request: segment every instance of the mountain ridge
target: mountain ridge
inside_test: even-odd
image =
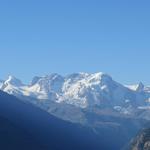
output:
[[[17,97],[29,97],[37,99],[37,103],[44,103],[48,104],[50,101],[55,102],[60,104],[63,103],[71,105],[84,109],[97,106],[100,107],[107,107],[111,108],[117,112],[123,114],[128,115],[132,115],[138,111],[142,109],[147,110],[150,108],[150,88],[143,85],[140,81],[139,84],[130,86],[123,85],[112,78],[112,77],[105,73],[100,72],[91,74],[82,72],[80,73],[76,73],[65,76],[62,76],[56,73],[40,77],[36,76],[33,79],[30,84],[24,84],[18,79],[13,76],[9,76],[7,80],[1,82],[0,90]]]

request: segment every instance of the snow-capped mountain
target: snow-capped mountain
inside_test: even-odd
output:
[[[142,106],[149,105],[150,95],[150,88],[146,87],[141,83],[137,85],[131,86],[125,86],[113,80],[112,77],[104,73],[99,72],[99,73],[90,74],[86,73],[77,73],[69,75],[64,77],[57,74],[53,74],[41,77],[34,77],[31,84],[27,85],[23,84],[20,80],[10,75],[6,81],[0,82],[0,89],[7,93],[12,94],[16,96],[27,96],[39,99],[39,101],[51,101],[59,103],[64,103],[73,105],[78,107],[85,108],[94,106],[98,106],[105,107],[105,106],[114,108],[118,111],[123,111],[125,108],[129,110],[133,107],[137,108]]]
[[[21,89],[20,88],[24,86],[21,81],[13,76],[9,76],[7,80],[3,82],[1,86],[1,90],[3,90],[3,91],[13,95],[17,95],[16,96],[20,94],[21,94]]]
[[[140,92],[144,91],[145,86],[144,85],[141,81],[139,84],[133,85],[128,85],[127,87],[132,90],[135,91]]]

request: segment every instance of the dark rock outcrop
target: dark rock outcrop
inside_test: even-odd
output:
[[[143,132],[140,132],[138,136],[133,140],[131,146],[130,145],[130,150],[150,150],[150,127],[149,129],[145,129],[141,131]]]

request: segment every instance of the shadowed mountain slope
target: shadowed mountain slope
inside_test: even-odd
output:
[[[82,150],[84,149],[89,150],[98,150],[102,149],[109,150],[116,148],[114,145],[111,145],[109,139],[103,138],[102,139],[103,135],[100,135],[94,132],[91,128],[82,126],[77,124],[73,124],[56,118],[34,106],[31,104],[22,102],[15,97],[7,94],[3,92],[0,92],[0,122],[1,132],[6,131],[4,134],[0,134],[0,149],[23,149],[24,145],[27,147],[24,149],[36,149],[36,147],[42,150],[46,149],[61,150],[63,149],[68,150],[77,150],[75,149]],[[2,136],[5,134],[5,138]],[[9,144],[4,144],[7,142]]]

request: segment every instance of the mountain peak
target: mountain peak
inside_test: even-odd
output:
[[[31,84],[32,85],[34,85],[38,83],[40,84],[40,83],[44,84],[42,83],[48,84],[52,81],[61,80],[65,79],[60,75],[55,73],[52,74],[40,77],[38,76],[36,76],[32,79]]]
[[[7,77],[9,78],[3,83],[6,84],[10,84],[14,86],[19,86],[23,85],[21,81],[15,77],[11,75]]]
[[[36,76],[32,79],[31,84],[31,86],[37,83],[41,78],[42,77]]]
[[[137,84],[125,86],[132,90],[137,92],[141,92],[144,91],[145,86],[144,85],[142,82],[140,82]]]
[[[102,72],[98,72],[98,73],[91,74],[94,75],[95,78],[106,79],[112,79],[111,76],[110,76],[107,74]]]
[[[136,91],[143,91],[144,87],[144,84],[141,82],[140,81],[138,85],[137,83]]]

